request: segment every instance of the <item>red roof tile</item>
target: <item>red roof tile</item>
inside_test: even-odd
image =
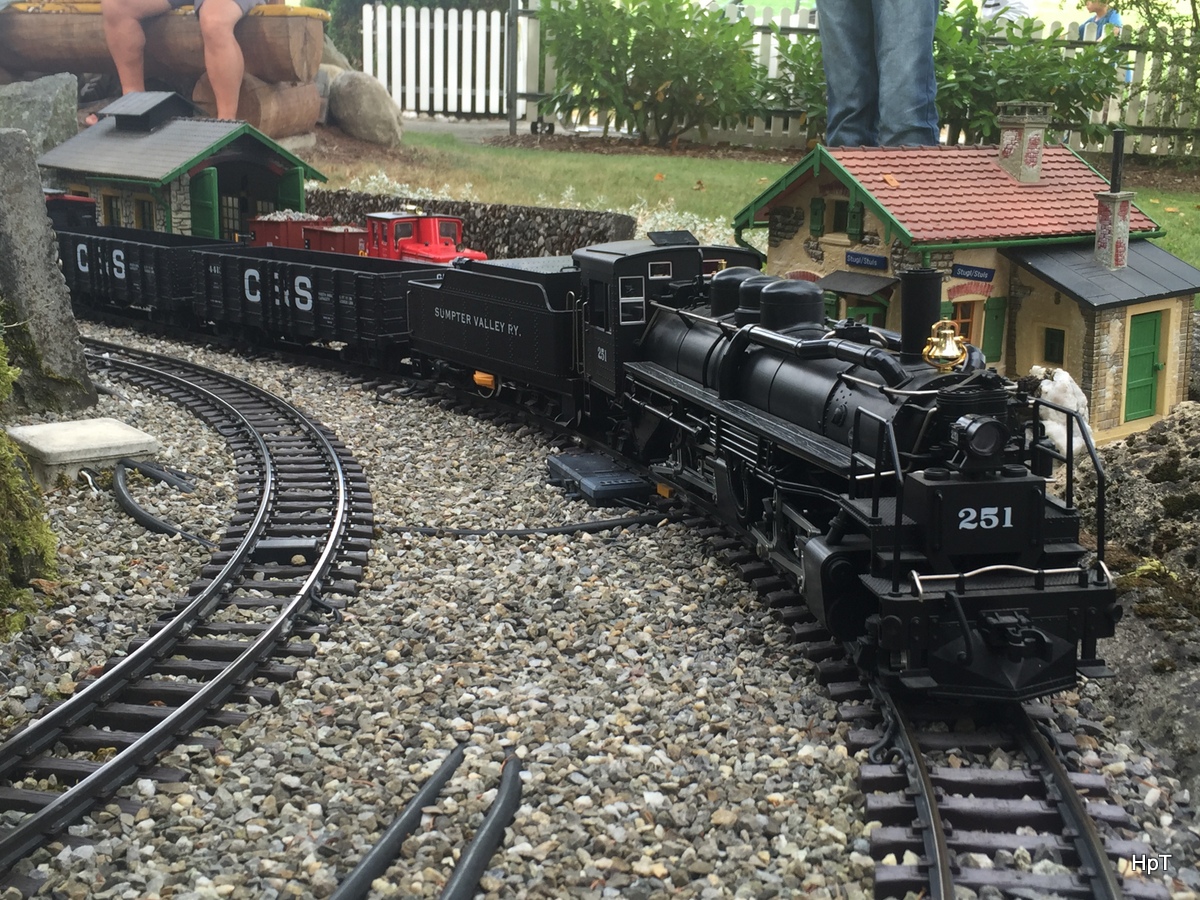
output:
[[[912,234],[915,242],[995,241],[1095,234],[1097,211],[1096,192],[1108,190],[1108,182],[1064,146],[1048,146],[1044,149],[1041,181],[1023,185],[997,164],[998,148],[990,146],[939,146],[891,148],[836,148],[826,151],[889,212],[892,218]],[[1130,232],[1157,230],[1156,223],[1135,207],[1131,212]]]

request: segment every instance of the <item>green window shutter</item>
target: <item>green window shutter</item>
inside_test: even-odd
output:
[[[999,360],[1001,354],[1006,317],[1007,297],[990,297],[985,301],[984,312],[983,336],[981,349],[988,362],[995,362]]]
[[[863,234],[863,230],[864,208],[862,202],[856,202],[849,205],[847,217],[847,226],[846,230],[849,238],[852,242],[857,243],[861,242]]]
[[[953,302],[945,301],[941,305],[941,318],[948,320],[953,320],[955,315],[954,306]]]
[[[281,209],[289,209],[301,212],[305,211],[304,171],[302,167],[295,167],[285,172],[280,179],[278,189],[277,206]]]
[[[192,176],[190,184],[191,218],[191,235],[203,237],[220,237],[219,218],[218,185],[217,170],[211,167],[201,170]]]
[[[814,236],[820,236],[824,233],[825,202],[823,198],[816,197],[812,199],[810,206],[810,233]]]
[[[839,298],[837,294],[832,292],[826,291],[824,295],[825,314],[827,318],[834,319],[839,318],[838,314],[839,310]]]

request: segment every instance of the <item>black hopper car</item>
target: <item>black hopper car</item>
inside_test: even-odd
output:
[[[534,399],[627,456],[752,539],[760,555],[788,578],[822,624],[851,647],[858,664],[893,684],[938,696],[1010,700],[1041,696],[1076,684],[1077,674],[1109,674],[1097,654],[1097,640],[1112,636],[1121,611],[1104,561],[1103,528],[1093,551],[1080,544],[1080,521],[1071,497],[1077,463],[1089,455],[1099,474],[1098,510],[1103,510],[1103,477],[1085,423],[1066,411],[1074,444],[1060,453],[1045,436],[1038,413],[1050,403],[1026,396],[939,322],[941,274],[927,269],[901,277],[902,333],[827,319],[823,293],[813,284],[764,276],[752,250],[700,246],[686,232],[588,247],[563,257],[459,262],[442,267],[276,248],[252,249],[143,232],[83,228],[59,233],[64,269],[78,307],[130,311],[152,319],[290,344],[330,346],[384,369],[401,367]],[[1046,481],[1057,462],[1066,468],[1067,497],[1049,494]]]

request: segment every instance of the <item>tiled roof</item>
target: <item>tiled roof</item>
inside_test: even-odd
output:
[[[1040,182],[1023,185],[998,166],[996,146],[939,146],[892,148],[835,148],[827,151],[918,243],[996,241],[1095,234],[1097,211],[1096,191],[1107,191],[1109,183],[1065,146],[1045,146]],[[1130,232],[1158,230],[1154,222],[1135,207],[1131,215]]]

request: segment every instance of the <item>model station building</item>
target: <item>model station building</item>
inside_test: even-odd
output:
[[[38,158],[47,183],[75,195],[96,199],[99,224],[229,239],[245,232],[250,218],[281,209],[305,210],[305,180],[325,180],[323,175],[246,122],[195,117],[202,112],[188,100],[170,92],[147,92],[124,95],[101,110],[101,120]]]
[[[768,273],[815,282],[828,293],[832,315],[860,317],[872,325],[899,328],[898,272],[918,265],[943,271],[943,316],[958,323],[961,335],[984,351],[989,363],[1012,378],[1027,374],[1034,365],[1067,370],[1086,394],[1096,438],[1109,441],[1143,429],[1186,399],[1192,351],[1193,303],[1200,286],[1200,272],[1149,241],[1164,232],[1132,202],[1134,195],[1111,184],[1067,146],[1045,146],[1046,110],[1028,105],[1001,117],[1000,145],[885,148],[816,148],[747,206],[733,220],[739,237],[748,227],[769,229]]]

